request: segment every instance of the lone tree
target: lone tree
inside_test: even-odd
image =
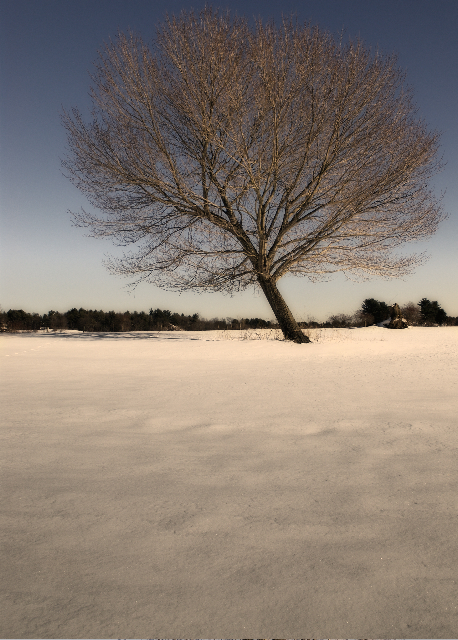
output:
[[[88,227],[94,237],[110,237],[119,245],[137,244],[137,250],[109,262],[110,271],[171,289],[199,289],[231,292],[260,285],[286,338],[299,343],[307,341],[277,287],[278,280],[287,273],[318,279],[338,270],[352,275],[400,276],[410,272],[423,256],[394,257],[391,250],[408,241],[423,239],[434,233],[442,216],[440,206],[426,185],[437,168],[438,134],[429,132],[418,116],[395,57],[373,54],[359,41],[344,44],[321,30],[289,20],[277,27],[272,23],[249,26],[246,20],[207,8],[197,15],[191,12],[165,19],[151,48],[134,34],[121,34],[102,49],[92,80],[92,121],[87,124],[77,109],[62,116],[68,133],[69,154],[63,164],[69,177],[102,215],[98,217],[84,211],[74,215],[77,226]]]

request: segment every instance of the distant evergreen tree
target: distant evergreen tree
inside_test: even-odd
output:
[[[373,321],[374,325],[380,323],[389,318],[390,314],[389,309],[386,303],[372,299],[365,299],[362,305],[362,312],[367,316],[372,316],[374,320]]]
[[[431,301],[425,298],[424,298],[417,304],[420,308],[421,318],[422,322],[429,324],[442,324],[447,320],[447,315],[445,311],[440,306],[437,301]]]
[[[42,316],[36,313],[30,314],[21,309],[15,310],[10,309],[6,314],[6,323],[8,330],[12,331],[29,330],[37,330],[40,328],[42,321]]]
[[[162,310],[158,309],[154,310],[151,308],[149,312],[150,324],[152,329],[162,329],[167,327],[172,324],[172,313],[168,310]]]
[[[258,318],[252,318],[250,319],[246,318],[241,320],[241,322],[244,326],[248,328],[257,329],[270,328],[271,324],[270,321],[268,321]]]
[[[53,330],[60,329],[64,329],[66,326],[66,320],[65,315],[55,311],[49,310],[47,314],[43,315],[42,322],[43,327],[46,327]]]

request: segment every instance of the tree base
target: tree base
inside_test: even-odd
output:
[[[303,333],[303,332],[299,327],[299,331],[295,331],[292,333],[288,332],[286,333],[284,329],[283,332],[283,336],[284,334],[285,339],[296,343],[297,344],[302,344],[311,343],[311,341],[309,337]]]
[[[303,332],[294,318],[288,306],[279,291],[274,280],[263,276],[258,276],[258,281],[270,305],[285,338],[287,340],[300,344],[311,343],[310,339]]]

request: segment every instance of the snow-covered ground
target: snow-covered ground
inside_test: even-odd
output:
[[[454,638],[458,633],[458,327],[393,330],[381,328],[311,331],[312,344],[297,345],[242,332],[94,334],[81,333],[1,335],[1,429],[2,637],[43,638],[119,637],[192,638]]]

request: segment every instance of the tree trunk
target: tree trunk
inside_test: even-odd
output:
[[[305,343],[309,343],[310,339],[303,333],[293,316],[288,306],[279,291],[274,281],[266,277],[258,276],[258,281],[272,309],[285,338],[299,344]]]

